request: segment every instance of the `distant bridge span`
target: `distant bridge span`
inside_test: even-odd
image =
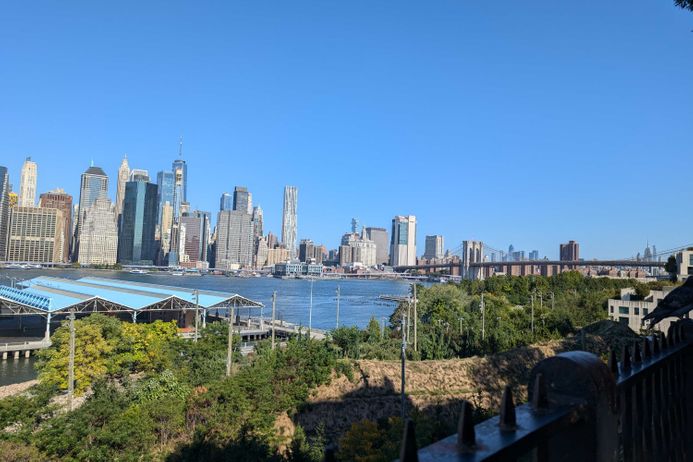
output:
[[[577,267],[605,266],[618,267],[664,267],[667,262],[653,261],[621,260],[586,260],[572,261],[538,260],[525,260],[521,261],[491,262],[484,262],[470,263],[469,268],[491,268],[511,266],[519,266],[523,267],[530,266],[556,266],[564,268]],[[463,267],[459,261],[454,263],[446,263],[415,265],[401,266],[394,267],[394,271],[398,272],[402,272],[410,270],[427,269]]]

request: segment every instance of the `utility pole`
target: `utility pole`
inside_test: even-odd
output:
[[[533,337],[534,335],[534,292],[531,296],[531,331]]]
[[[481,298],[481,303],[480,308],[481,306],[482,320],[482,340],[485,340],[485,307],[484,298],[484,294],[482,291]]]
[[[417,286],[415,281],[414,286],[413,294],[414,296],[414,352],[418,351],[417,344],[418,346],[417,329],[417,323],[418,319],[417,312]]]
[[[272,317],[271,336],[271,340],[272,350],[276,349],[275,348],[275,327],[276,305],[276,289],[273,293],[272,300]]]
[[[340,301],[340,287],[338,284],[336,291],[337,300],[336,313],[336,328],[339,328],[339,321]]]
[[[309,318],[308,337],[311,338],[312,326],[312,320],[313,298],[313,283],[314,279],[312,277],[310,280],[310,297]]]
[[[229,319],[228,333],[227,344],[227,351],[226,372],[226,376],[230,378],[232,368],[233,342],[233,327],[235,312],[235,300],[234,303],[231,307]]]
[[[405,337],[405,324],[407,323],[406,316],[407,315],[403,315],[401,328],[402,332],[401,355],[401,412],[402,422],[406,421],[406,399],[405,395],[406,383],[405,373],[406,359],[406,343],[407,341]]]
[[[198,329],[199,321],[199,290],[195,289],[196,304],[195,309],[195,333],[194,342],[197,342],[198,340],[199,333]]]
[[[75,374],[74,370],[75,364],[75,328],[74,324],[75,318],[75,314],[73,309],[71,309],[69,317],[69,330],[70,334],[69,343],[69,353],[68,376],[68,402],[70,411],[74,410],[74,380]]]

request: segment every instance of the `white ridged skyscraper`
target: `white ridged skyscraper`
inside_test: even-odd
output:
[[[23,207],[35,207],[36,203],[37,175],[37,164],[32,161],[30,157],[27,157],[21,169],[20,184],[20,188],[18,200],[18,206]]]
[[[129,181],[130,174],[130,170],[127,158],[127,155],[125,155],[118,170],[117,184],[116,199],[116,217],[118,217],[122,214],[126,183]]]
[[[282,242],[288,251],[292,259],[297,257],[297,205],[298,191],[297,187],[291,186],[285,186],[284,193],[283,213],[282,224]]]

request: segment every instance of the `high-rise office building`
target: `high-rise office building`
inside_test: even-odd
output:
[[[423,257],[429,259],[442,259],[444,256],[444,240],[443,236],[439,235],[430,235],[425,237],[425,252]]]
[[[172,207],[173,203],[174,183],[173,172],[165,171],[159,171],[157,174],[158,198],[157,226],[159,227],[158,232],[161,235],[161,230],[162,216],[164,208],[164,204],[168,203]]]
[[[130,175],[128,181],[140,181],[149,182],[150,180],[148,170],[142,169],[132,169],[130,173]]]
[[[7,261],[46,263],[63,262],[67,245],[64,234],[65,220],[62,210],[54,208],[24,207],[18,206],[12,209],[7,247]]]
[[[254,233],[255,238],[259,238],[263,236],[263,229],[264,225],[263,220],[263,212],[262,207],[258,206],[253,208],[252,218]]]
[[[133,169],[132,181],[128,181],[125,186],[124,198],[118,238],[118,262],[126,264],[153,264],[157,251],[155,236],[157,213],[157,185],[148,182],[148,175],[136,174]]]
[[[377,247],[374,241],[367,239],[365,229],[360,236],[358,233],[348,233],[343,235],[339,249],[339,260],[340,266],[359,264],[368,267],[375,266],[377,258]]]
[[[570,240],[568,243],[560,244],[559,252],[561,261],[579,261],[579,245],[575,240]]]
[[[181,218],[181,225],[185,227],[185,236],[183,248],[180,261],[181,266],[187,267],[204,269],[207,268],[208,250],[210,235],[210,212],[194,211],[184,214]]]
[[[411,266],[416,265],[416,217],[412,215],[407,216],[396,216],[392,221],[391,245],[390,256],[390,262],[391,266]]]
[[[231,211],[220,211],[218,215],[215,264],[217,268],[233,269],[240,267],[249,267],[253,264],[254,246],[253,229],[251,220],[251,216],[247,211],[237,210]]]
[[[98,197],[89,207],[81,208],[79,213],[81,226],[79,245],[78,262],[83,265],[112,265],[116,263],[118,246],[118,231],[116,222],[115,207],[108,198]]]
[[[63,229],[63,235],[62,239],[65,244],[63,248],[63,255],[59,261],[68,262],[71,243],[72,229],[72,219],[73,197],[61,189],[56,189],[40,195],[39,200],[39,207],[44,208],[50,208],[62,210],[64,220]]]
[[[8,171],[6,167],[0,165],[0,261],[6,260],[6,250],[7,238],[9,230],[10,214],[9,192],[10,188]]]
[[[123,204],[125,193],[125,184],[129,181],[130,175],[130,170],[127,158],[127,155],[125,155],[118,170],[117,182],[116,195],[116,200],[115,204],[117,217],[121,216],[123,209]]]
[[[387,265],[389,262],[389,242],[386,228],[370,227],[365,228],[366,237],[374,242],[376,246],[376,265]]]
[[[249,209],[250,194],[245,186],[237,186],[234,188],[233,199],[233,210],[240,211],[247,213],[252,213],[252,207],[250,212],[248,211]]]
[[[185,161],[182,157],[182,137],[179,143],[179,158],[174,161],[172,165],[172,169],[175,178],[177,170],[180,174],[180,190],[174,202],[174,206],[177,202],[179,208],[181,202],[188,202],[187,189],[187,182],[188,178],[187,165]],[[178,179],[175,179],[176,182]]]
[[[18,195],[16,192],[10,191],[9,194],[9,204],[10,208],[17,206],[18,206],[19,199],[18,201]]]
[[[177,221],[181,214],[181,208],[183,203],[186,203],[185,196],[187,166],[183,160],[174,162],[173,175],[173,213],[174,223]]]
[[[295,258],[297,254],[297,210],[298,188],[293,186],[285,186],[284,194],[282,224],[282,243],[289,252],[290,258]]]
[[[36,203],[37,175],[37,164],[31,160],[31,157],[27,157],[21,169],[19,199],[18,205],[21,207],[35,207]]]
[[[232,210],[233,210],[233,194],[227,192],[223,192],[220,198],[220,204],[219,211]]]
[[[81,175],[81,179],[79,205],[79,212],[76,218],[76,223],[75,242],[73,250],[73,260],[81,262],[79,256],[81,241],[82,224],[84,223],[85,215],[97,199],[107,199],[108,189],[108,176],[100,167],[96,167],[92,165]]]
[[[529,260],[534,260],[532,261],[539,260],[539,254],[538,250],[533,250],[529,252]]]
[[[260,269],[264,267],[267,261],[269,249],[267,241],[263,236],[257,239],[255,259],[255,268]]]
[[[302,239],[299,245],[299,250],[298,257],[301,262],[307,262],[314,257],[314,250],[315,246],[313,241],[309,239]]]

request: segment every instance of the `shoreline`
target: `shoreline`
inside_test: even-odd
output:
[[[1,399],[22,393],[38,383],[37,379],[27,381],[3,386],[0,386],[0,399]]]

